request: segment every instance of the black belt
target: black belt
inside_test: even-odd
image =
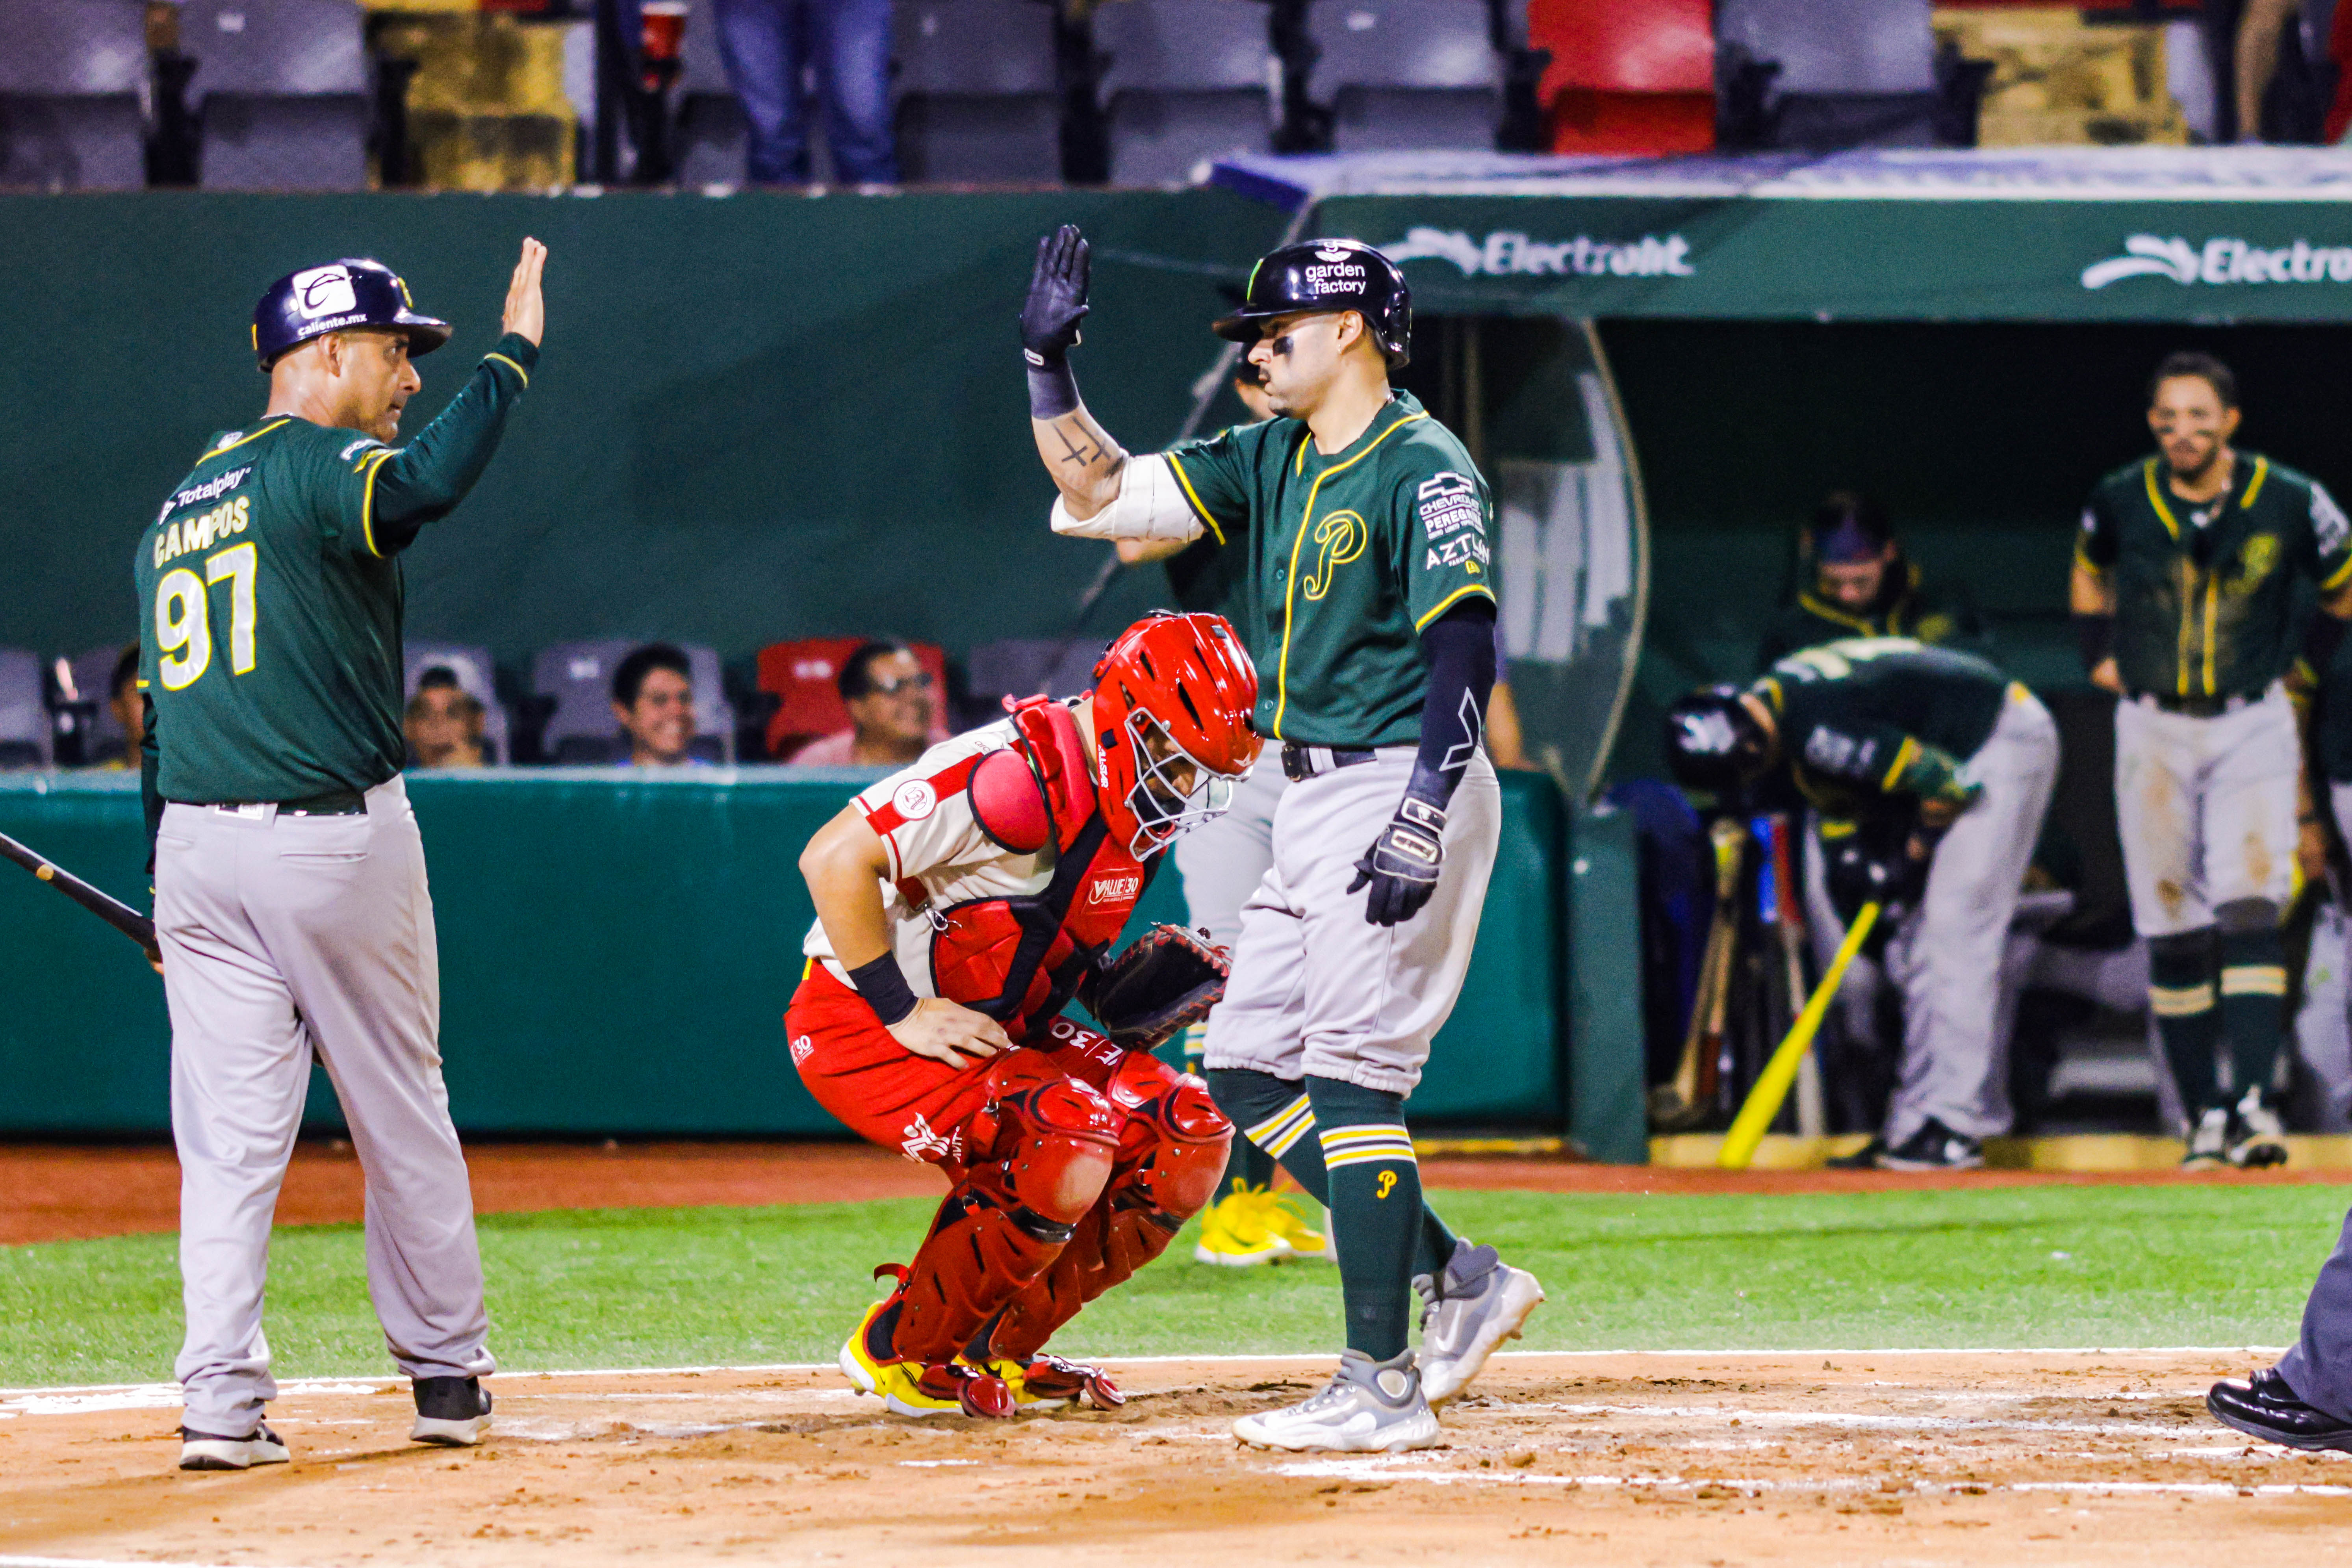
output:
[[[2140,693],[2132,700],[2151,705],[2162,711],[2198,718],[2211,718],[2239,711],[2263,700],[2263,695],[2194,696],[2168,696],[2158,693]]]
[[[347,789],[337,789],[307,797],[277,802],[241,802],[190,803],[234,808],[248,805],[275,805],[280,816],[323,816],[366,815],[367,805],[362,793]]]
[[[1309,752],[1322,752],[1329,757],[1331,768],[1339,768],[1376,761],[1377,752],[1371,748],[1307,747],[1286,743],[1282,748],[1281,762],[1286,778],[1292,782],[1300,782],[1316,776],[1318,771]]]

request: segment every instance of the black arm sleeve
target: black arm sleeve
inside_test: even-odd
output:
[[[538,348],[518,334],[502,337],[444,411],[413,439],[383,458],[366,477],[373,494],[366,500],[367,542],[377,554],[389,555],[407,548],[424,525],[447,515],[466,496],[484,470],[501,437],[508,414],[525,391],[539,357]]]
[[[141,700],[143,710],[142,736],[140,744],[140,770],[143,812],[148,849],[146,870],[152,877],[155,862],[155,842],[163,813],[164,803],[158,785],[160,754],[155,707],[152,696],[142,692]]]
[[[1496,676],[1495,647],[1495,607],[1491,599],[1473,598],[1464,600],[1421,632],[1421,642],[1431,670],[1418,755],[1406,794],[1444,810],[1483,742],[1486,710]]]

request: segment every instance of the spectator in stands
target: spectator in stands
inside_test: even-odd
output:
[[[1523,732],[1508,678],[1510,663],[1499,618],[1496,626],[1496,680],[1490,695],[1487,717],[1486,742],[1490,759],[1496,768],[1540,772],[1543,764],[1530,759],[1526,752]]]
[[[793,755],[793,763],[814,765],[870,765],[902,767],[917,760],[929,742],[938,700],[933,677],[921,668],[914,652],[903,643],[870,640],[844,660],[837,685],[853,721],[851,728],[811,742]]]
[[[1981,655],[1989,652],[1989,640],[1980,619],[1965,595],[1925,587],[1918,569],[1906,559],[1885,511],[1874,500],[1842,490],[1827,497],[1801,537],[1801,552],[1811,564],[1812,583],[1771,622],[1759,647],[1759,671],[1798,649],[1853,637],[1906,637],[1927,643],[1948,643]]]
[[[612,689],[614,712],[630,742],[629,764],[639,766],[675,766],[691,764],[690,748],[697,733],[693,688],[688,657],[678,647],[667,643],[652,643],[631,651],[615,668]]]
[[[422,673],[405,710],[404,728],[413,768],[467,768],[482,766],[486,760],[483,740],[485,713],[481,703],[462,688],[455,673],[446,667],[434,665]]]
[[[2327,94],[2339,88],[2331,58],[2334,0],[2246,0],[2239,17],[2232,53],[2237,139],[2242,142],[2262,142],[2266,129],[2281,140],[2299,142],[2324,139],[2322,121],[2331,119]],[[2295,60],[2277,102],[2271,101],[2280,82],[2284,44],[2292,31]],[[2266,104],[2273,110],[2272,125],[2264,127]]]
[[[890,119],[891,0],[715,0],[719,40],[732,85],[749,121],[746,179],[753,184],[805,184],[811,178],[805,106],[802,97],[804,64],[813,57],[836,177],[845,184],[895,184],[900,177]]]
[[[109,688],[109,708],[126,736],[123,753],[97,765],[110,770],[123,770],[134,766],[144,736],[144,700],[137,687],[140,647],[136,642],[124,646],[114,667]]]

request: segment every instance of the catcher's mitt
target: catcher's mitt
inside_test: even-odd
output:
[[[1211,945],[1200,934],[1180,926],[1157,925],[1081,982],[1077,996],[1114,1042],[1125,1049],[1148,1052],[1205,1016],[1223,995],[1231,963],[1227,950]]]

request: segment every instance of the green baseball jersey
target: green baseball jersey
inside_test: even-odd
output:
[[[1900,637],[1932,645],[1948,645],[1980,653],[1990,652],[1990,636],[1972,605],[1962,595],[1923,584],[1918,567],[1898,559],[1894,567],[1903,574],[1892,594],[1884,594],[1863,612],[1850,611],[1811,590],[1800,594],[1796,603],[1780,610],[1770,623],[1759,648],[1758,668],[1767,668],[1785,656],[1799,649],[1851,637]]]
[[[1354,442],[1336,455],[1318,454],[1305,422],[1286,417],[1238,427],[1170,450],[1171,468],[1205,528],[1234,560],[1236,622],[1259,670],[1260,699],[1255,721],[1261,734],[1298,744],[1356,747],[1409,743],[1417,740],[1429,674],[1419,633],[1455,604],[1494,598],[1488,535],[1493,509],[1486,485],[1459,441],[1407,394],[1398,392]]]
[[[2126,691],[2164,698],[2256,696],[2286,670],[2295,652],[2291,643],[2295,574],[2306,574],[2330,593],[2352,577],[2352,524],[2317,481],[2254,453],[2238,452],[2230,489],[2211,502],[2193,506],[2172,493],[2167,466],[2157,457],[2122,468],[2099,481],[2083,512],[2076,560],[2114,584],[2116,604],[2115,654]]]
[[[1840,640],[1790,654],[1750,687],[1777,715],[1781,749],[1801,791],[1833,817],[1856,817],[1894,795],[1964,803],[1970,797],[1959,767],[1990,735],[2012,683],[1995,666],[1976,656],[1902,637]]]
[[[163,799],[194,803],[279,802],[372,787],[394,776],[404,764],[401,553],[425,523],[451,512],[479,477],[538,357],[533,344],[510,334],[475,369],[462,391],[424,431],[401,447],[283,414],[217,437],[140,538],[134,573],[142,616],[141,687],[153,704],[145,739],[151,791]]]

